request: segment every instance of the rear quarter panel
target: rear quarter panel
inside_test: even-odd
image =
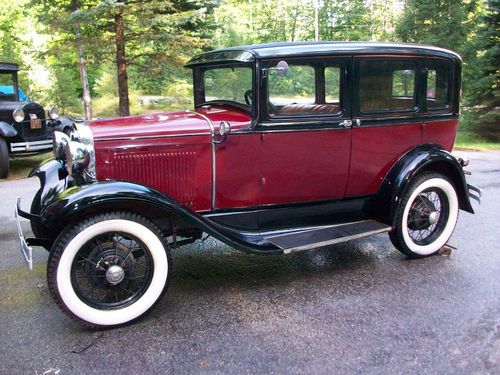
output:
[[[443,149],[451,152],[454,144],[458,127],[459,118],[452,118],[454,119],[438,120],[426,120],[423,125],[423,137],[422,144],[437,144]]]

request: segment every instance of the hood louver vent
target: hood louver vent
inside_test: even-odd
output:
[[[195,187],[196,152],[147,152],[131,153],[128,150],[127,153],[114,153],[111,161],[112,175],[116,176],[120,176],[120,180],[142,184],[166,193],[171,197],[190,207],[195,196]]]

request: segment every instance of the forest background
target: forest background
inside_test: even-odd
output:
[[[83,117],[107,117],[192,107],[191,72],[181,66],[192,56],[200,52],[222,47],[278,41],[334,40],[354,40],[411,42],[429,44],[451,49],[459,53],[464,60],[462,107],[459,142],[495,148],[500,146],[500,102],[499,81],[500,51],[499,18],[500,0],[177,0],[169,1],[159,0],[12,0],[0,2],[0,61],[18,63],[20,67],[20,86],[32,99],[45,105],[57,105],[65,115]]]

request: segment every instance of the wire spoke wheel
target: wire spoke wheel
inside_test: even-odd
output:
[[[441,190],[437,188],[428,188],[418,195],[412,203],[408,215],[408,233],[411,239],[418,245],[426,245],[433,242],[443,231],[449,215],[449,204],[445,193]]]
[[[74,259],[71,271],[71,277],[73,288],[79,297],[91,306],[100,309],[120,308],[134,302],[142,295],[147,288],[152,278],[153,265],[150,252],[140,240],[129,234],[117,233],[106,233],[98,236],[85,244],[79,251]]]
[[[71,317],[93,327],[116,327],[136,320],[148,313],[159,300],[167,288],[171,273],[171,262],[167,240],[158,227],[145,217],[129,212],[116,211],[92,216],[70,226],[61,233],[49,256],[47,276],[50,290],[61,309]]]

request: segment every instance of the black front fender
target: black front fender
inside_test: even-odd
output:
[[[7,123],[3,121],[0,121],[0,136],[4,138],[9,138],[13,137],[17,135],[17,131],[14,127]]]
[[[412,179],[419,174],[428,171],[432,171],[440,173],[448,177],[452,182],[457,192],[460,208],[467,212],[474,213],[470,200],[466,181],[462,167],[456,158],[450,153],[442,149],[435,145],[423,145],[411,150],[399,159],[386,176],[378,193],[374,200],[373,208],[379,218],[388,224],[393,225],[394,214],[400,201],[406,192]]]
[[[121,210],[125,210],[138,213],[151,219],[158,219],[172,217],[179,219],[193,227],[205,232],[232,247],[246,252],[266,254],[283,252],[270,243],[256,244],[251,244],[238,237],[238,233],[233,233],[228,229],[217,224],[192,211],[175,200],[149,187],[129,182],[112,181],[98,182],[81,186],[72,186],[71,181],[65,174],[65,170],[60,162],[52,160],[39,167],[32,173],[37,175],[40,179],[42,186],[40,190],[40,211],[38,216],[40,224],[44,229],[44,233],[49,236],[47,247],[50,247],[61,231],[67,226],[82,220],[86,217],[100,213]]]

